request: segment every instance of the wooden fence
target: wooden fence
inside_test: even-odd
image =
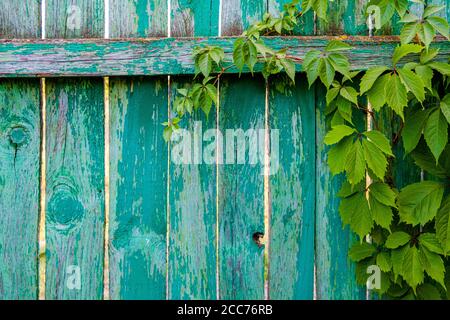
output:
[[[280,133],[279,169],[275,175],[263,176],[259,165],[177,164],[171,161],[170,146],[163,141],[161,123],[167,120],[176,88],[192,80],[193,64],[190,57],[192,48],[201,43],[221,44],[230,53],[231,39],[217,36],[235,36],[266,12],[277,14],[286,0],[0,0],[0,156],[0,299],[366,299],[365,289],[356,285],[354,265],[348,259],[347,251],[354,239],[348,228],[343,228],[339,217],[337,193],[342,179],[332,178],[327,165],[327,154],[322,142],[328,124],[324,114],[324,92],[319,88],[308,89],[304,75],[299,72],[295,89],[283,96],[259,76],[229,74],[220,80],[220,106],[207,118],[199,114],[181,124],[193,133],[195,121],[202,121],[202,129],[265,128],[278,129]],[[331,2],[328,22],[317,21],[312,13],[305,14],[292,37],[269,39],[274,46],[290,45],[301,56],[308,48],[324,46],[327,37],[309,37],[338,35],[356,45],[350,56],[353,65],[362,68],[388,59],[397,38],[370,38],[364,11],[367,0],[336,0]],[[406,162],[395,168],[398,183],[420,180],[420,172]],[[252,238],[257,232],[266,234],[266,245],[258,246]],[[394,22],[384,30],[384,34],[398,34],[398,25]],[[380,122],[385,127],[396,127],[387,114]],[[450,19],[450,7],[446,0],[427,1],[448,5],[443,14]],[[449,54],[448,43],[441,43],[441,53]],[[414,10],[423,10],[417,3]],[[401,145],[395,152],[401,154]]]

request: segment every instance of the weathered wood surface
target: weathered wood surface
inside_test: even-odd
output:
[[[1,79],[0,84],[0,300],[7,299],[36,299],[38,295],[38,246],[39,188],[39,165],[41,132],[40,117],[39,81],[35,79]],[[4,0],[0,13],[0,38],[34,38],[40,36],[40,2],[32,0],[22,1]]]
[[[0,299],[37,299],[37,242],[39,191],[39,156],[40,134],[39,89],[39,80],[0,80],[0,87],[0,228]]]
[[[167,269],[166,252],[167,236],[167,206],[168,152],[167,145],[162,138],[162,122],[167,121],[168,115],[168,100],[167,77],[110,77],[110,84],[110,218],[109,242],[110,265],[110,299],[165,299]],[[110,38],[123,37],[167,36],[167,1],[152,0],[144,1],[129,0],[125,1],[113,0],[110,4]]]
[[[1,4],[0,17],[0,39],[19,38],[41,38],[41,16],[40,12],[41,6],[41,0],[24,0],[20,1],[14,0],[3,0]]]
[[[180,124],[186,131],[171,143],[169,195],[170,201],[170,235],[168,265],[168,299],[217,299],[216,266],[217,257],[216,252],[217,236],[216,169],[214,153],[209,152],[208,159],[202,155],[208,153],[208,146],[216,144],[214,138],[210,141],[203,141],[203,135],[207,130],[216,128],[216,114],[213,108],[207,118],[200,110]],[[172,18],[171,35],[176,36],[218,36],[218,14],[220,2],[218,0],[204,1],[172,0],[171,5],[172,10],[171,14]],[[177,77],[170,78],[171,98],[176,97],[176,89],[193,82],[192,77]],[[189,146],[186,162],[182,163],[176,160],[183,151],[182,146],[188,142]],[[175,116],[175,111],[171,108],[171,115]]]
[[[191,54],[194,47],[205,45],[221,46],[226,51],[226,61],[231,61],[233,38],[216,38],[212,37],[193,39],[185,38],[173,39],[99,40],[33,40],[0,40],[0,77],[28,77],[41,76],[52,77],[85,76],[162,75],[166,74],[177,75],[194,73],[194,66]],[[390,64],[393,50],[398,44],[398,37],[337,37],[353,45],[354,49],[347,53],[354,69],[366,69],[372,66]],[[289,47],[288,54],[302,58],[309,51],[313,49],[323,49],[331,37],[301,37],[291,36],[287,37],[266,37],[266,43],[276,49]],[[437,60],[444,61],[450,53],[450,42],[441,40],[431,45],[441,49]],[[237,69],[231,68],[226,71],[232,73],[238,73]],[[301,70],[301,65],[297,64],[297,70]],[[261,70],[261,64],[254,69]],[[403,60],[408,61],[413,58]]]
[[[102,78],[80,79],[46,79],[46,226],[46,299],[101,299],[103,291],[104,232],[104,121],[103,82]],[[47,37],[80,37],[103,35],[103,1],[72,0],[60,1],[46,1]],[[79,27],[69,32],[67,10],[72,8],[77,5],[81,13]]]
[[[308,90],[308,85],[304,75],[299,75],[296,80],[296,85],[292,87],[286,86],[284,94],[279,93],[274,85],[270,87],[269,108],[270,134],[274,137],[271,143],[270,190],[272,211],[270,224],[271,228],[269,290],[271,299],[313,299],[314,290],[314,256],[315,200],[315,90]]]
[[[161,123],[167,120],[167,79],[161,78],[130,78],[110,78],[110,133],[110,235],[110,299],[166,299],[166,195],[167,171],[167,145],[162,138]]]

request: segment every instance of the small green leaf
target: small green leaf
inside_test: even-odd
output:
[[[407,90],[408,91],[412,92],[417,99],[418,101],[423,102],[425,99],[425,93],[424,84],[421,78],[412,71],[405,68],[400,68],[402,69],[397,69],[397,71],[402,82],[405,86]]]
[[[357,99],[358,95],[357,91],[353,88],[351,87],[345,86],[340,89],[340,95],[349,101],[357,105],[358,103]]]
[[[327,89],[329,88],[335,76],[335,70],[327,58],[321,58],[319,63],[318,70],[319,75],[320,79]]]
[[[399,247],[404,245],[410,241],[411,237],[410,235],[406,233],[401,231],[397,231],[389,235],[387,239],[385,244],[386,248],[391,249],[395,249]]]
[[[407,98],[407,91],[405,87],[402,83],[398,75],[390,75],[390,79],[387,81],[385,89],[386,100],[389,107],[403,119],[404,119],[403,109],[407,106],[408,99]]]
[[[426,65],[428,66],[442,74],[448,76],[450,76],[450,64],[441,62],[431,62]]]
[[[349,182],[353,185],[358,184],[365,176],[365,161],[363,149],[360,141],[356,140],[350,148],[348,152],[345,164],[345,170],[347,173],[347,178]]]
[[[376,262],[377,266],[384,272],[388,272],[390,271],[392,267],[391,258],[388,252],[381,252],[377,255]]]
[[[423,246],[432,252],[439,254],[443,254],[444,253],[442,248],[435,234],[431,233],[423,233],[418,237],[419,243],[422,247]]]
[[[446,119],[440,110],[438,109],[432,112],[427,121],[424,130],[424,136],[427,143],[436,160],[437,165],[440,156],[448,142],[448,123]]]
[[[345,170],[345,163],[348,153],[352,146],[353,142],[352,137],[345,137],[340,141],[336,144],[332,146],[328,152],[328,163],[330,170],[333,175],[339,174]]]
[[[370,130],[372,131],[367,131],[363,133],[370,141],[374,144],[384,153],[391,156],[394,156],[389,141],[384,134],[377,130]]]
[[[436,236],[439,241],[444,252],[447,256],[450,252],[450,196],[447,196],[443,202],[437,214],[435,224],[436,232]]]
[[[402,275],[404,279],[412,288],[415,292],[417,286],[423,282],[424,278],[424,268],[420,261],[418,248],[414,247],[407,247],[403,259],[402,271]]]
[[[441,100],[440,104],[440,108],[442,113],[446,119],[449,124],[450,124],[450,94],[448,94]]]
[[[380,111],[381,107],[383,107],[386,102],[386,98],[385,89],[390,80],[391,76],[390,74],[384,74],[376,80],[374,84],[371,89],[367,92],[367,96],[370,103],[372,107],[375,111]]]
[[[337,125],[332,128],[326,135],[324,139],[324,143],[328,145],[330,145],[334,144],[338,142],[343,138],[352,134],[357,131],[355,129],[345,125]]]
[[[387,166],[387,161],[386,157],[380,149],[376,147],[377,146],[370,141],[365,139],[362,142],[364,156],[368,166],[379,179],[383,180],[386,172]]]
[[[342,219],[345,224],[349,224],[351,229],[362,239],[366,235],[369,233],[373,226],[373,221],[368,204],[367,200],[363,191],[354,195],[344,199],[342,199],[339,207],[339,211]]]
[[[423,50],[423,46],[416,44],[411,44],[407,43],[409,44],[402,44],[401,46],[397,46],[394,51],[392,58],[393,63],[394,67],[401,59],[407,55],[414,53],[419,53]]]
[[[334,88],[330,88],[328,91],[327,89],[326,100],[327,105],[328,105],[336,98],[339,93],[340,89],[341,88],[338,87]]]
[[[387,184],[379,182],[374,182],[376,183],[372,183],[369,187],[370,192],[370,196],[372,196],[377,200],[387,206],[396,207],[395,200],[397,195],[396,194]]]
[[[330,52],[336,52],[350,50],[352,49],[352,46],[344,42],[336,40],[330,40],[325,48],[325,51]]]
[[[390,230],[390,226],[393,220],[393,215],[392,208],[383,204],[373,197],[369,197],[369,204],[372,217],[375,222],[375,223],[388,230]]]
[[[440,11],[445,8],[445,5],[427,5],[424,10],[422,17],[425,18],[426,18]]]
[[[357,243],[353,245],[349,251],[349,256],[352,261],[357,262],[358,262],[364,259],[372,256],[376,251],[375,247],[368,243],[364,242],[362,243]]]
[[[360,93],[361,95],[371,89],[375,82],[388,68],[384,66],[380,66],[378,67],[374,67],[367,70],[364,75],[361,79],[360,88]]]
[[[402,137],[406,155],[415,149],[422,135],[422,132],[429,115],[429,110],[416,109],[418,110],[407,113],[404,127],[402,133]]]
[[[292,81],[294,84],[295,82],[295,65],[291,60],[287,59],[281,59],[280,62],[282,65],[286,73]]]
[[[419,25],[417,22],[409,22],[411,23],[406,23],[402,28],[400,34],[401,43],[403,44],[407,44],[411,42],[414,37],[416,36]]]
[[[428,275],[444,287],[445,287],[444,278],[445,274],[445,270],[444,263],[440,255],[432,252],[423,246],[421,246],[419,252],[419,257],[421,264]]]
[[[446,19],[436,16],[431,16],[433,17],[429,17],[425,20],[431,25],[432,25],[435,30],[448,39],[449,37],[449,25]]]

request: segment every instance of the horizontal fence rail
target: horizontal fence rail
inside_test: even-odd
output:
[[[0,77],[56,77],[79,76],[109,76],[172,75],[195,74],[192,52],[196,46],[218,46],[224,49],[226,55],[225,62],[231,62],[234,41],[237,37],[210,37],[208,38],[149,38],[121,40],[92,39],[18,40],[0,40]],[[287,47],[290,55],[301,58],[310,50],[323,50],[329,41],[333,39],[345,41],[354,47],[348,54],[352,68],[359,70],[364,70],[373,66],[391,64],[392,52],[399,43],[399,37],[395,36],[372,37],[360,36],[322,36],[318,37],[302,36],[292,36],[288,37],[265,37],[266,44],[276,50]],[[443,61],[450,53],[450,43],[442,38],[431,46],[440,49],[437,60]],[[227,73],[239,73],[235,67],[226,70]],[[262,65],[255,66],[255,71],[261,71]],[[409,60],[405,57],[404,62],[410,61],[415,57],[411,56]],[[297,71],[301,71],[301,64],[297,64]],[[250,72],[247,68],[242,72]]]

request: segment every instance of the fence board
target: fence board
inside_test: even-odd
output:
[[[0,84],[0,210],[2,216],[0,222],[0,300],[7,299],[36,299],[38,291],[38,251],[37,240],[39,208],[39,177],[40,135],[40,116],[39,81],[30,79],[16,80],[1,79]],[[34,38],[40,36],[40,1],[22,1],[4,0],[2,4],[2,9],[0,13],[0,38]]]
[[[213,108],[207,118],[200,110],[193,115],[184,120],[182,126],[192,138],[189,150],[190,161],[184,164],[175,162],[172,153],[170,165],[170,223],[169,266],[169,299],[213,299],[217,298],[216,277],[216,220],[217,216],[216,205],[216,172],[215,157],[208,164],[203,157],[203,152],[211,142],[214,146],[215,141],[203,142],[202,132],[216,128],[216,113]],[[181,0],[172,0],[171,6],[172,10],[172,35],[176,37],[183,36],[218,36],[218,15],[220,2],[217,0],[196,2]],[[171,77],[171,89],[172,97],[176,96],[176,88],[192,82],[192,77]],[[170,145],[174,154],[188,138],[184,136]],[[170,112],[175,115],[174,111]]]
[[[39,80],[0,80],[0,208],[1,213],[0,226],[0,299],[37,299],[37,242],[39,191],[39,157],[40,135],[39,88]]]
[[[111,77],[110,82],[110,115],[111,119],[110,160],[110,265],[110,298],[115,299],[166,299],[166,282],[167,264],[166,260],[167,206],[167,145],[162,138],[162,122],[167,121],[168,113],[168,89],[166,77],[124,78]],[[158,0],[138,1],[131,0],[123,1],[113,0],[110,4],[110,19],[111,37],[134,37],[167,36],[167,2]]]
[[[102,298],[103,280],[104,197],[104,124],[103,81],[99,77],[89,79],[47,79],[46,84],[47,121],[46,134],[46,158],[47,162],[46,185],[46,238],[47,248],[46,285],[46,299],[98,299]],[[103,36],[103,1],[68,0],[62,1],[49,0],[46,4],[46,24],[48,37],[93,37]],[[74,21],[74,6],[78,6],[79,21]],[[81,277],[81,287],[77,286],[76,278],[78,270]]]
[[[280,94],[275,87],[275,83],[271,82],[271,87],[269,104],[270,108],[270,130],[279,129],[279,150],[271,147],[271,156],[274,160],[278,155],[279,167],[271,166],[270,187],[272,212],[271,218],[270,268],[269,287],[271,299],[313,299],[314,276],[315,180],[315,110],[314,90],[308,90],[308,85],[304,75],[298,75],[295,87],[285,89],[286,93]]]

